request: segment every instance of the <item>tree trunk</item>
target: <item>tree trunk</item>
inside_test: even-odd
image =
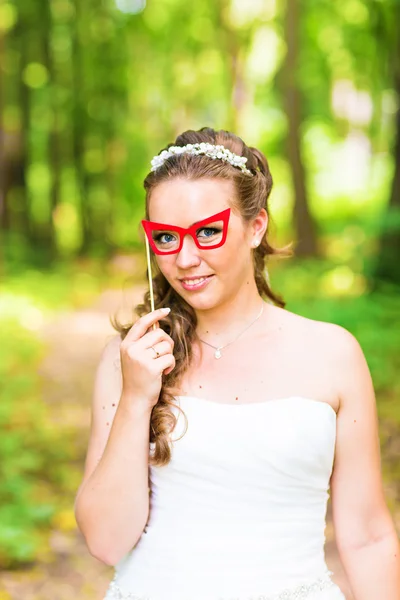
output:
[[[376,270],[374,275],[376,280],[383,280],[400,285],[400,109],[397,110],[395,126],[396,130],[394,150],[394,162],[395,168],[392,182],[391,193],[380,242],[380,251]],[[397,90],[398,102],[400,102],[400,77],[397,83]]]
[[[245,40],[227,21],[226,15],[229,8],[229,2],[226,0],[220,0],[215,6],[215,16],[221,38],[223,54],[227,57],[227,70],[230,75],[230,81],[231,93],[226,122],[226,128],[231,131],[237,134],[242,120],[241,115],[249,101],[249,91],[246,84],[245,77],[245,67],[243,56],[247,49],[253,28],[249,27]]]
[[[57,101],[54,94],[55,85],[55,72],[49,37],[53,26],[50,7],[46,1],[46,7],[44,13],[45,26],[43,28],[43,49],[44,61],[49,74],[49,84],[50,88],[49,101],[49,110],[52,117],[49,133],[48,142],[48,160],[51,177],[49,204],[49,217],[47,225],[46,238],[46,249],[52,259],[56,258],[57,254],[56,232],[54,222],[55,212],[60,200],[61,165],[59,135],[58,130],[58,109]]]
[[[5,196],[5,153],[4,149],[5,143],[4,120],[3,111],[4,113],[4,80],[3,69],[0,68],[0,230],[8,228],[9,219],[6,211]],[[0,30],[0,66],[4,59],[4,36]]]
[[[288,123],[287,149],[294,190],[294,222],[298,241],[296,251],[297,256],[315,256],[317,252],[317,246],[314,222],[309,210],[305,178],[305,169],[302,161],[300,133],[302,96],[298,81],[298,68],[297,61],[299,53],[299,46],[298,42],[299,28],[298,0],[287,0],[285,19],[285,35],[287,47],[287,55],[281,72],[283,93],[283,100]]]
[[[400,38],[399,27],[393,24],[399,23],[400,15],[400,2],[392,5],[393,12],[386,14],[392,27],[386,38],[392,41],[390,45],[391,50],[388,60],[389,73],[392,74],[393,86],[396,92],[398,108],[395,119],[395,138],[393,150],[394,172],[389,201],[381,235],[379,255],[374,275],[376,285],[380,280],[400,285],[400,64],[399,60],[400,54]]]
[[[30,89],[22,82],[22,73],[27,63],[26,32],[30,24],[21,18],[14,30],[7,35],[7,43],[13,44],[20,53],[18,73],[16,80],[16,94],[21,112],[21,124],[19,129],[14,131],[5,131],[2,125],[1,138],[2,153],[1,160],[2,169],[1,176],[1,228],[6,231],[13,231],[20,234],[28,245],[32,243],[32,225],[30,221],[29,196],[26,181],[26,172],[29,159],[29,147],[28,134],[30,123]],[[13,207],[10,203],[10,192],[14,192]],[[3,81],[5,87],[5,78],[10,76],[3,73]],[[6,52],[3,44],[2,55]],[[4,95],[1,102],[4,103]]]
[[[3,72],[0,67],[0,278],[2,279],[4,272],[4,231],[8,226],[8,216],[6,211],[5,196],[5,164],[4,141],[3,93],[4,88],[3,79]],[[3,59],[4,61],[4,38],[2,33],[0,31],[0,66]]]
[[[82,256],[86,255],[92,245],[91,218],[89,207],[89,196],[88,192],[89,184],[84,162],[84,149],[86,126],[86,117],[84,103],[84,93],[83,89],[84,81],[84,75],[82,67],[82,48],[80,39],[80,35],[82,16],[81,9],[84,10],[79,0],[74,0],[74,5],[76,17],[73,25],[72,42],[73,80],[74,99],[73,120],[72,124],[73,132],[73,153],[75,168],[77,187],[79,195],[80,214],[82,233],[82,242],[79,254]]]

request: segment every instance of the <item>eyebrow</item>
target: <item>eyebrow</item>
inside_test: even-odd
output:
[[[203,218],[197,221],[196,221],[187,227],[183,228],[185,229],[188,229],[198,224],[203,222],[205,220],[215,216],[216,215],[211,215],[207,217],[205,217]],[[167,226],[171,226],[180,227],[175,224],[167,223],[162,223],[162,225]],[[217,212],[216,214],[218,214]],[[212,221],[211,222],[212,224]]]
[[[189,227],[192,227],[197,224],[201,223],[205,220],[211,217],[204,217],[204,218],[197,221],[191,224]],[[215,215],[210,215],[213,216]]]

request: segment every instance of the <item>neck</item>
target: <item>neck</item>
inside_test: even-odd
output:
[[[228,343],[237,335],[238,335],[259,315],[264,302],[258,293],[257,289],[254,284],[255,289],[246,291],[237,295],[218,305],[206,310],[199,309],[195,309],[197,317],[197,333],[200,339],[206,341],[215,346],[221,346]],[[264,313],[265,311],[265,302],[264,304]]]

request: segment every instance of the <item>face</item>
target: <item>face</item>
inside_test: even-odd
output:
[[[180,252],[162,255],[156,254],[156,260],[160,270],[173,288],[195,309],[206,310],[225,302],[238,293],[238,288],[245,286],[250,279],[254,279],[251,252],[253,239],[260,241],[267,225],[267,215],[264,208],[256,219],[246,226],[233,205],[234,190],[232,181],[217,179],[203,179],[192,181],[176,179],[160,184],[152,191],[149,208],[149,221],[188,228],[194,225],[193,232],[199,243],[199,247],[189,233],[183,237]],[[172,248],[178,235],[165,229],[165,235],[158,238],[167,251]],[[225,241],[221,243],[224,227],[221,217],[227,217],[226,209],[230,209]],[[216,221],[209,221],[210,216],[223,213]],[[208,220],[206,224],[198,226],[198,221]],[[197,282],[189,280],[194,278],[205,280]]]

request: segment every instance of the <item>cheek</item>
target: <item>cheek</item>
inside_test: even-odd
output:
[[[219,254],[211,252],[204,258],[204,261],[209,267],[213,271],[217,274],[220,279],[224,280],[235,279],[243,270],[243,260],[241,256],[238,256],[238,247],[231,247],[233,248],[223,246],[219,249],[222,252],[215,251]],[[209,260],[206,259],[209,255]]]
[[[157,256],[156,261],[158,268],[164,276],[168,279],[172,277],[172,273],[174,268],[174,261],[172,260],[167,256],[168,257],[158,257]]]
[[[225,263],[224,264],[234,270],[241,270],[244,265],[248,263],[251,258],[249,250],[244,239],[240,238],[234,241],[233,239],[230,243],[226,243],[222,248],[224,251],[220,261]]]

